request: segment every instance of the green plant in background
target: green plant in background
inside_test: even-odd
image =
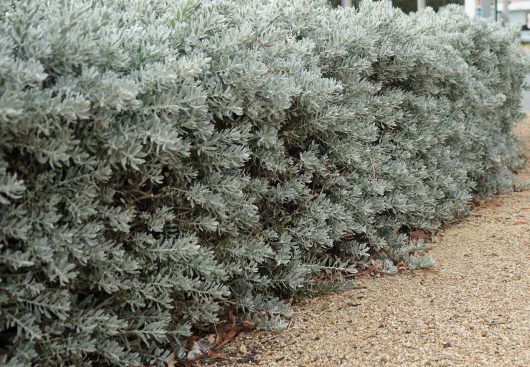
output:
[[[432,10],[409,16],[397,11],[387,16],[381,3],[363,3],[359,9],[333,9],[323,0],[249,2],[228,0],[134,1],[116,0],[26,1],[0,3],[0,363],[7,366],[116,365],[163,364],[170,352],[183,347],[192,330],[209,328],[230,308],[263,328],[280,327],[291,310],[279,299],[290,296],[304,296],[346,287],[356,268],[382,264],[382,271],[395,272],[395,262],[410,262],[411,267],[431,266],[430,258],[410,258],[416,247],[407,236],[412,229],[435,231],[440,224],[465,215],[470,195],[486,196],[511,188],[511,169],[519,163],[511,128],[521,116],[518,103],[526,65],[511,33],[488,21],[469,19],[456,7],[437,15]]]

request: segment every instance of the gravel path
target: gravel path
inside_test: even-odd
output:
[[[367,277],[360,278],[355,289],[339,294],[306,300],[294,307],[295,314],[287,330],[277,334],[258,332],[243,333],[218,352],[226,359],[209,362],[224,366],[449,366],[530,366],[530,223],[530,190],[497,196],[492,202],[474,209],[467,219],[446,229],[435,238],[431,252],[437,263],[434,269],[403,273],[379,278]],[[530,154],[530,117],[518,126],[518,134],[528,143],[524,150]],[[518,182],[530,181],[530,163],[519,173]]]

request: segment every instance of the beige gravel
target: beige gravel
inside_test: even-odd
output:
[[[226,346],[219,353],[227,359],[210,363],[226,366],[503,366],[530,367],[530,225],[530,197],[530,190],[497,196],[492,202],[474,209],[468,218],[447,228],[434,239],[431,254],[436,260],[435,269],[401,273],[397,276],[365,277],[358,280],[356,288],[347,292],[306,300],[294,306],[295,314],[288,329],[277,334],[251,332],[242,334]],[[530,145],[530,117],[519,125],[517,132]],[[519,173],[518,182],[530,181],[530,163]],[[530,146],[526,146],[526,154],[530,153]]]

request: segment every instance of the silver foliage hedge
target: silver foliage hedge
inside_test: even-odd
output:
[[[491,22],[467,18],[459,8],[408,16],[396,10],[387,16],[381,3],[364,3],[359,10],[330,9],[323,1],[165,0],[25,0],[0,2],[0,364],[10,366],[131,366],[146,363],[162,365],[174,348],[181,348],[193,328],[207,328],[229,309],[264,328],[280,326],[290,309],[278,299],[340,289],[355,271],[381,260],[384,271],[393,272],[395,262],[410,261],[412,267],[429,266],[429,259],[408,258],[415,249],[407,237],[411,230],[435,231],[442,224],[467,214],[467,202],[474,194],[486,197],[512,188],[512,170],[519,164],[512,127],[520,117],[519,98],[526,66],[511,32]]]

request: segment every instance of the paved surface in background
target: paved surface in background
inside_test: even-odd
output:
[[[529,367],[530,361],[530,190],[497,196],[492,202],[475,208],[468,218],[447,228],[435,238],[431,254],[437,262],[435,269],[403,273],[379,278],[365,277],[360,278],[355,289],[339,294],[305,300],[294,307],[296,313],[286,331],[276,334],[257,332],[243,333],[218,352],[225,359],[201,362],[221,366],[364,366],[482,366]],[[530,117],[518,126],[517,133],[528,144],[522,149],[527,156],[530,152]],[[530,163],[519,173],[518,181],[523,182],[530,180]]]
[[[523,91],[522,96],[522,110],[525,112],[530,112],[530,91]],[[525,78],[527,84],[530,85],[530,76],[527,76],[526,79]]]

